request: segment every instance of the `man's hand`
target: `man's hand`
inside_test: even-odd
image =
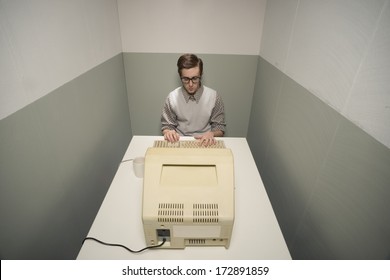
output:
[[[164,139],[168,141],[169,142],[175,142],[179,141],[180,137],[180,136],[175,130],[171,130],[167,129],[163,131],[164,137]]]
[[[200,141],[200,145],[207,146],[211,145],[216,144],[216,141],[214,137],[214,132],[213,134],[212,130],[201,135],[195,135],[194,138]]]

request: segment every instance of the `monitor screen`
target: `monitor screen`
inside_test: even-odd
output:
[[[163,164],[161,174],[160,185],[166,187],[210,187],[217,186],[218,184],[217,170],[216,165],[179,165]]]

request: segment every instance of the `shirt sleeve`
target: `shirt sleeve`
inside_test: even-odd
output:
[[[217,92],[215,105],[212,111],[210,119],[211,129],[212,131],[216,131],[219,130],[225,132],[226,124],[225,120],[224,105],[223,101],[220,95]]]
[[[171,103],[169,97],[167,97],[167,98],[164,105],[163,110],[161,117],[161,131],[166,130],[164,129],[176,130],[176,128],[178,125],[177,121],[177,117],[175,113],[172,109]]]

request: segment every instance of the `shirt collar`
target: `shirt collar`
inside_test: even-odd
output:
[[[182,86],[182,93],[185,99],[185,100],[187,104],[190,100],[192,101],[196,101],[196,103],[198,103],[203,93],[204,87],[203,89],[203,85],[192,95],[188,94],[186,90]]]

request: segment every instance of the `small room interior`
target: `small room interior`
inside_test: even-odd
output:
[[[182,53],[195,53],[204,60],[203,83],[219,92],[224,100],[227,125],[226,137],[246,137],[292,258],[297,259],[390,259],[390,83],[390,0],[323,1],[319,0],[212,0],[189,1],[185,0],[127,0],[21,1],[0,0],[0,167],[0,259],[75,259],[104,198],[124,153],[133,135],[160,135],[160,115],[166,95],[180,84],[175,62]]]

